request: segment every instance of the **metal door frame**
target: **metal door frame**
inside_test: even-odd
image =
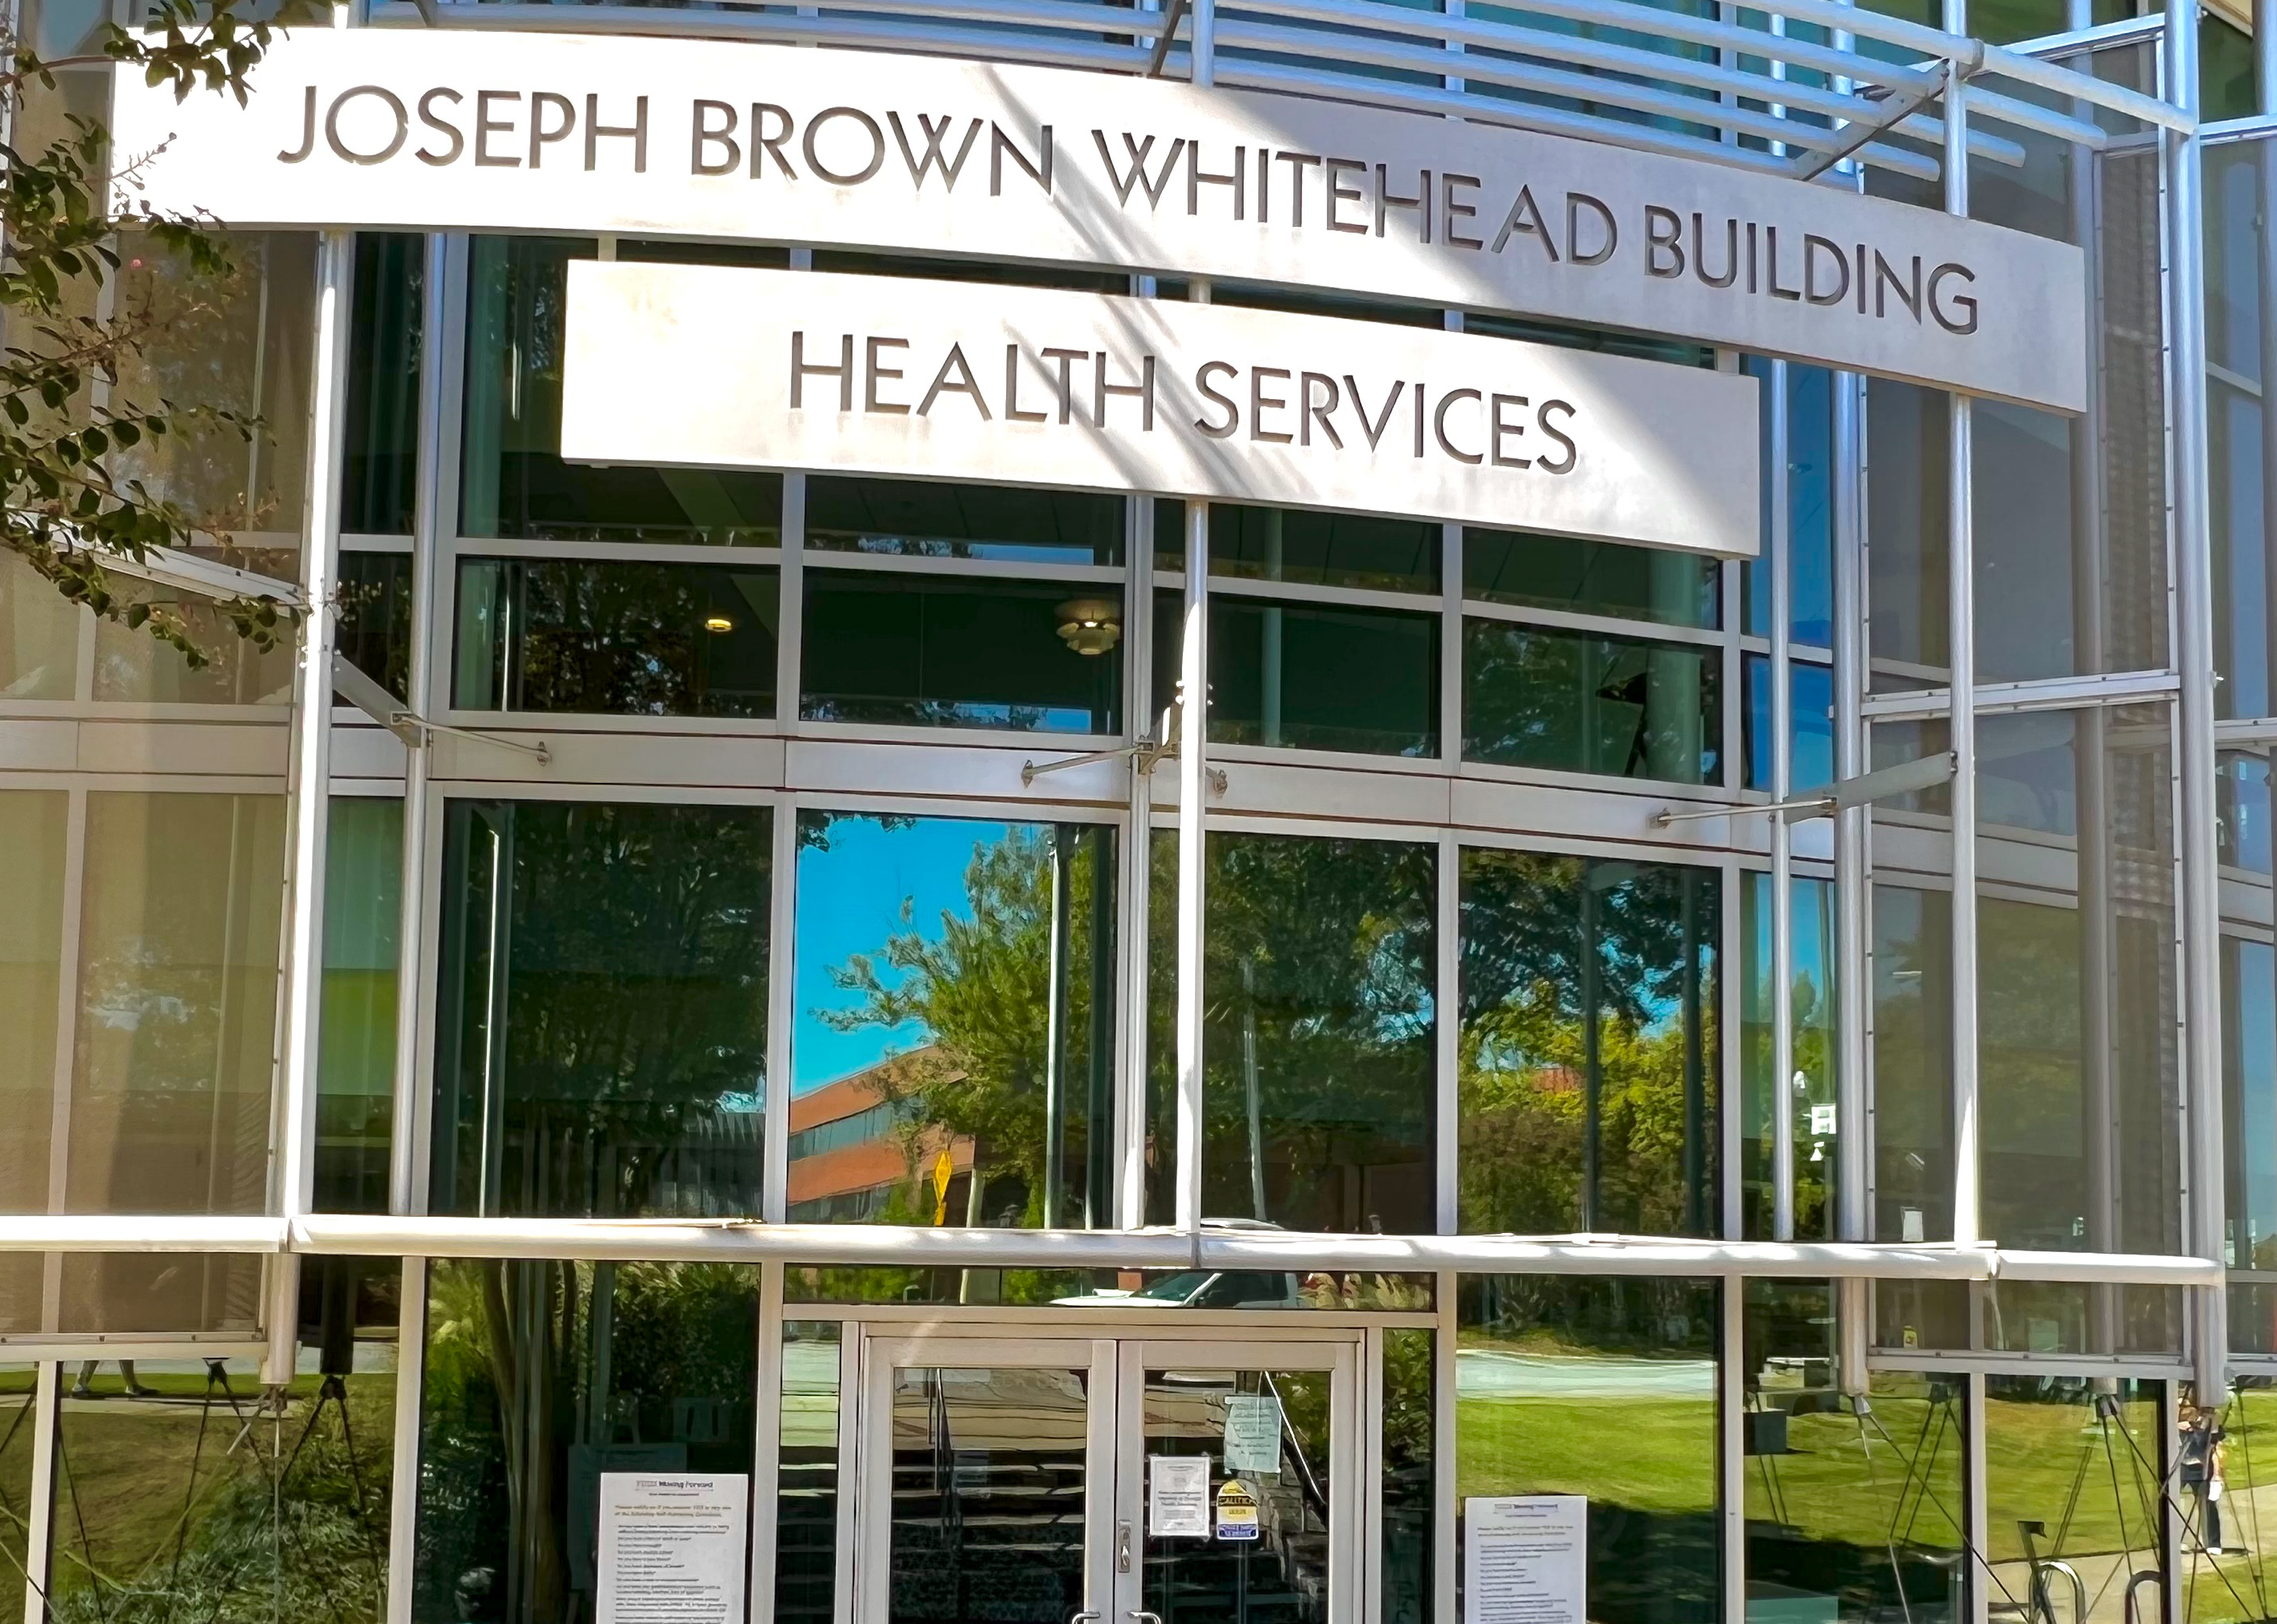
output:
[[[1365,1331],[1349,1326],[1292,1326],[1289,1339],[1261,1339],[1255,1326],[1173,1326],[1119,1317],[1088,1332],[1082,1326],[940,1325],[912,1333],[900,1324],[861,1324],[853,1422],[853,1491],[845,1497],[841,1537],[850,1541],[851,1592],[839,1615],[848,1624],[886,1624],[890,1615],[892,1375],[898,1370],[933,1368],[1069,1369],[1087,1376],[1085,1545],[1083,1618],[1088,1613],[1102,1624],[1146,1624],[1128,1615],[1142,1611],[1143,1560],[1134,1560],[1129,1574],[1116,1573],[1117,1534],[1128,1525],[1134,1552],[1143,1546],[1143,1373],[1149,1368],[1326,1370],[1334,1425],[1329,1466],[1331,1527],[1359,1532],[1361,1538],[1331,1537],[1329,1582],[1329,1624],[1364,1624],[1363,1595],[1375,1497],[1364,1491],[1362,1464],[1372,1457],[1380,1417],[1363,1413]]]

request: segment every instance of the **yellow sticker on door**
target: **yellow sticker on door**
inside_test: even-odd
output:
[[[1253,1491],[1240,1478],[1233,1477],[1221,1484],[1215,1494],[1215,1535],[1219,1540],[1253,1541],[1260,1537],[1259,1503]]]

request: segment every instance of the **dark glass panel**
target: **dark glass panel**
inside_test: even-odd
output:
[[[1718,656],[1715,649],[1540,628],[1496,620],[1467,618],[1465,624],[1464,758],[1503,765],[1696,784],[1716,783],[1722,773]]]
[[[797,967],[787,1199],[792,1221],[1078,1228],[1112,1226],[1115,833],[1106,827],[809,812],[800,817],[795,962]],[[1034,1270],[986,1270],[986,1287],[968,1286],[964,1301],[1025,1300],[1038,1289]]]
[[[430,1205],[438,1214],[535,1217],[751,1216],[759,1210],[772,816],[765,808],[643,803],[452,801],[446,819],[443,939]]]
[[[420,1427],[420,1477],[409,1615],[415,1624],[576,1624],[594,1619],[598,1581],[598,1505],[602,1473],[750,1474],[753,1460],[760,1271],[734,1264],[438,1259],[430,1264]]]
[[[778,474],[738,470],[591,466],[565,462],[559,454],[567,263],[594,254],[590,240],[532,238],[476,238],[469,280],[461,527],[464,535],[584,540],[706,542],[774,545],[780,535],[782,481]]]
[[[1718,1616],[1722,1563],[1718,1476],[1719,1288],[1714,1281],[1649,1277],[1466,1275],[1460,1278],[1458,1332],[1463,1385],[1457,1397],[1457,1466],[1463,1498],[1557,1493],[1588,1497],[1587,1613],[1598,1624],[1688,1624]]]
[[[407,700],[413,614],[412,588],[413,560],[409,553],[345,550],[339,555],[340,611],[336,625],[337,648],[350,663],[400,700]]]
[[[1085,618],[1119,628],[1121,590],[1091,584],[1020,582],[810,568],[804,576],[803,671],[800,714],[810,720],[1104,734],[1119,732],[1122,660],[1103,637],[1078,648],[1071,631]]]
[[[1204,973],[1207,994],[1201,1196],[1207,1218],[1260,1220],[1303,1231],[1428,1233],[1433,1229],[1435,851],[1427,845],[1372,840],[1212,833]],[[1154,1156],[1169,1155],[1170,1127],[1158,1116]]]
[[[1436,593],[1441,576],[1442,526],[1426,521],[1310,510],[1215,503],[1209,506],[1210,573],[1253,580],[1383,590]],[[1156,568],[1182,573],[1184,566],[1184,504],[1159,497],[1154,505]]]
[[[1125,498],[1102,494],[1040,489],[817,475],[809,476],[804,536],[808,547],[820,550],[961,558],[1014,558],[1033,563],[1119,564],[1123,556]]]
[[[1466,528],[1464,596],[1472,599],[1619,617],[1703,629],[1717,627],[1719,566],[1714,560],[1687,553],[1625,546],[1549,535]]]
[[[842,1332],[839,1322],[786,1320],[782,1328],[773,1619],[777,1624],[831,1624],[836,1590],[836,1529],[842,1477],[839,1442]]]
[[[345,408],[340,529],[348,534],[410,535],[415,502],[425,238],[415,234],[359,232],[357,238]]]
[[[461,710],[564,713],[771,717],[775,714],[780,579],[776,570],[632,561],[462,559],[460,569],[454,703]]]
[[[1472,847],[1461,856],[1462,1025],[1458,1043],[1460,1228],[1466,1233],[1561,1233],[1584,1231],[1706,1235],[1717,1233],[1717,961],[1719,884],[1712,869]]]
[[[1383,1380],[1382,1444],[1384,1455],[1381,1575],[1382,1624],[1429,1624],[1435,1617],[1435,1556],[1438,1536],[1434,1484],[1436,1453],[1434,1419],[1436,1384],[1434,1332],[1426,1329],[1393,1327],[1384,1330],[1382,1362]]]
[[[1832,622],[1833,375],[1823,368],[1792,363],[1786,368],[1788,415],[1787,476],[1789,555],[1790,634],[1797,643],[1831,649]],[[1771,571],[1763,561],[1749,561],[1743,566],[1747,597],[1746,631],[1755,635],[1769,635]],[[1744,367],[1763,382],[1764,497],[1768,504],[1771,491],[1770,363],[1748,356]],[[1771,549],[1768,507],[1763,534],[1767,556]]]
[[[1872,1032],[1876,1112],[1871,1138],[1875,1160],[1873,1236],[1879,1241],[1911,1242],[1950,1240],[1952,1186],[1951,1086],[1952,945],[1950,896],[1945,892],[1879,884],[1873,889]]]
[[[398,1009],[403,801],[397,798],[335,796],[331,801],[325,854],[324,930],[314,1203],[316,1211],[385,1213],[390,1210],[390,1156]]]

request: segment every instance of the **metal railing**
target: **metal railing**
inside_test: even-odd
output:
[[[1695,11],[1634,0],[1529,0],[1526,5],[1424,11],[1380,0],[1250,0],[1213,11],[1207,50],[1215,84],[1344,100],[1531,129],[1745,166],[1817,173],[1835,156],[1921,181],[1939,174],[1946,126],[1935,103],[1951,78],[1969,81],[1968,151],[1976,160],[2021,166],[2024,147],[1986,125],[2052,137],[2098,150],[2156,127],[2189,130],[2192,118],[2160,99],[2071,67],[2029,44],[2004,49],[1832,0],[1782,0],[1777,14],[1713,0]],[[961,57],[1179,79],[1193,77],[1193,11],[1184,4],[1146,11],[1105,0],[816,0],[797,6],[736,0],[631,4],[620,0],[369,0],[373,23],[694,35]]]

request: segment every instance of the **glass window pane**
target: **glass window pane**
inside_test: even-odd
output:
[[[429,1264],[427,1338],[420,1417],[421,1472],[409,1613],[415,1624],[556,1624],[595,1616],[600,1474],[606,1472],[749,1473],[752,1470],[758,1330],[759,1269],[732,1264],[452,1259]]]
[[[2007,1245],[2064,1249],[2167,1253],[2181,1247],[2180,1092],[2174,977],[2173,822],[2168,708],[2140,705],[2116,710],[1986,716],[1978,725],[1981,1145],[1984,1233]]]
[[[261,421],[249,436],[230,422],[176,423],[112,459],[116,477],[141,479],[153,496],[174,502],[196,527],[235,546],[255,550],[297,550],[303,526],[316,287],[316,234],[282,231],[232,234],[225,239],[231,268],[217,278],[194,272],[185,254],[143,235],[122,245],[126,258],[112,292],[116,309],[145,312],[153,342],[129,353],[112,391],[112,406],[188,399]],[[262,571],[297,580],[296,559]]]
[[[469,276],[461,529],[464,536],[776,544],[781,535],[781,481],[779,474],[745,470],[596,467],[566,462],[559,455],[567,263],[595,253],[588,239],[476,238]]]
[[[2221,942],[2223,1066],[2227,1218],[2226,1256],[2231,1268],[2277,1271],[2277,950],[2268,944],[2225,937]]]
[[[1443,530],[1437,523],[1381,516],[1213,502],[1209,511],[1209,559],[1211,574],[1243,579],[1395,591],[1436,592],[1439,588]],[[1184,568],[1184,504],[1160,497],[1154,504],[1156,568],[1177,573]]]
[[[146,1360],[120,1362],[115,1379],[94,1361],[64,1369],[79,1373],[56,1425],[56,1504],[68,1514],[57,1519],[49,1591],[57,1617],[100,1619],[133,1609],[148,1596],[194,1590],[212,1616],[273,1615],[280,1570],[280,1535],[268,1480],[269,1427],[255,1424],[243,1448],[226,1448],[226,1440],[254,1419],[261,1389],[251,1361]],[[359,1576],[343,1572],[324,1576],[346,1592]],[[129,1395],[153,1401],[125,1403]]]
[[[801,815],[796,890],[796,982],[788,1199],[792,1221],[872,1221],[930,1226],[1099,1227],[1113,1224],[1116,840],[1108,827],[813,813]],[[1028,1271],[969,1271],[968,1301],[1033,1294]]]
[[[774,715],[780,627],[779,573],[770,568],[553,559],[467,559],[461,561],[454,703],[461,710],[567,713],[771,717]]]
[[[751,1216],[758,1212],[766,1021],[772,814],[765,808],[675,804],[454,801],[447,804],[430,1206],[438,1214],[538,1217]]]
[[[1722,775],[1718,653],[1713,649],[1544,629],[1495,620],[1466,618],[1465,629],[1464,759],[1504,765],[1695,784],[1714,783]]]
[[[78,648],[83,613],[17,554],[0,555],[0,700],[68,700],[74,697]]]
[[[1438,1537],[1434,1483],[1436,1453],[1434,1419],[1436,1390],[1436,1334],[1428,1329],[1391,1327],[1383,1332],[1383,1409],[1382,1429],[1385,1463],[1382,1498],[1382,1624],[1429,1624],[1435,1617],[1435,1556]]]
[[[1832,648],[1832,619],[1833,375],[1823,368],[1790,362],[1786,370],[1788,418],[1787,475],[1789,555],[1790,634],[1797,643],[1816,648]],[[1765,564],[1750,561],[1743,565],[1747,598],[1746,631],[1754,635],[1769,635],[1772,573]],[[1746,357],[1743,366],[1764,383],[1764,457],[1770,455],[1770,364],[1758,357]],[[1767,555],[1771,548],[1771,532],[1767,510],[1763,534]],[[1765,460],[1763,489],[1768,501],[1772,470]]]
[[[66,1196],[67,1210],[84,1212],[260,1212],[264,1207],[286,834],[283,796],[92,792],[88,798],[77,1043],[74,1052]],[[126,1257],[100,1260],[126,1273],[171,1274],[187,1329],[198,1295],[185,1274]]]
[[[1952,975],[1950,897],[1944,892],[1877,884],[1872,892],[1874,1122],[1875,1238],[1891,1242],[1950,1240],[1953,1152],[1951,1147]]]
[[[778,1468],[774,1619],[784,1624],[825,1624],[835,1615],[836,1537],[840,1493],[841,1327],[839,1321],[785,1321],[782,1334],[782,1366]]]
[[[819,550],[936,558],[1017,559],[1032,563],[1116,565],[1123,558],[1125,499],[1118,496],[1038,489],[816,475],[807,480],[805,545]]]
[[[1987,1377],[1984,1430],[1989,1567],[1985,1575],[1993,1608],[2025,1613],[2035,1605],[2035,1583],[2045,1586],[2058,1616],[2090,1615],[2072,1590],[2070,1575],[2037,1565],[2060,1562],[2075,1573],[2090,1606],[2100,1596],[2115,1613],[2130,1591],[2135,1575],[2163,1571],[2159,1512],[2167,1468],[2159,1408],[2163,1384],[2069,1377]]]
[[[0,1051],[0,1204],[15,1213],[48,1211],[50,1151],[55,1091],[70,801],[64,791],[0,792],[0,850],[11,854],[11,907],[0,910],[0,1029],[14,1036]],[[36,1274],[32,1310],[36,1329]]]
[[[411,535],[415,496],[426,239],[417,234],[360,232],[355,236],[355,266],[345,408],[340,527],[346,534]]]
[[[287,629],[276,646],[265,650],[242,637],[212,599],[150,582],[128,580],[114,581],[114,596],[123,603],[142,603],[175,618],[206,659],[195,667],[173,646],[161,641],[147,628],[133,629],[118,621],[99,618],[94,621],[95,649],[92,696],[101,702],[286,707],[291,702],[295,663],[294,635]],[[297,554],[282,552],[249,555],[236,550],[199,550],[224,564],[296,580],[299,565]]]
[[[1422,756],[1438,753],[1438,618],[1435,616],[1219,596],[1211,599],[1210,737],[1213,742]],[[1156,595],[1154,700],[1158,715],[1176,696],[1182,643],[1180,599],[1173,593]]]
[[[339,613],[335,628],[338,650],[354,665],[400,700],[408,700],[413,606],[412,592],[413,560],[409,553],[351,550],[339,554]]]
[[[1719,884],[1712,869],[1468,847],[1462,853],[1462,1028],[1458,1042],[1460,1226],[1464,1233],[1565,1233],[1580,1231],[1704,1234],[1717,1233],[1717,967]]]
[[[1879,1624],[1894,1618],[1923,1624],[1963,1624],[1969,1575],[1962,1483],[1965,1470],[1964,1377],[1877,1371],[1870,1377],[1869,1408],[1854,1411],[1837,1386],[1834,1294],[1825,1282],[1752,1280],[1746,1284],[1746,1410],[1742,1419],[1748,1594],[1753,1606],[1845,1624]]]
[[[1790,758],[1790,789],[1799,793],[1828,785],[1835,780],[1832,732],[1832,676],[1829,667],[1797,662],[1789,664],[1793,731]],[[1771,787],[1771,702],[1773,694],[1767,656],[1748,654],[1744,659],[1745,702],[1742,713],[1746,755],[1746,788],[1768,790]]]
[[[1300,1231],[1429,1233],[1433,1228],[1435,852],[1430,846],[1376,840],[1214,833],[1209,836],[1205,983],[1208,988],[1202,1163],[1202,1210],[1208,1219],[1260,1220]],[[1159,1114],[1153,1156],[1167,1159],[1174,1132]]]
[[[0,1365],[0,1505],[7,1508],[0,1519],[0,1569],[20,1575],[26,1563],[34,1461],[40,1446],[39,1428],[35,1422],[37,1366],[27,1364]],[[24,1584],[0,1583],[0,1624],[23,1624]]]
[[[1787,1127],[1794,1143],[1793,1234],[1800,1239],[1833,1239],[1839,1136],[1835,1112],[1834,893],[1830,882],[1801,877],[1791,883],[1793,1056]],[[1743,941],[1748,960],[1743,998],[1745,1112],[1741,1129],[1743,1233],[1749,1239],[1768,1240],[1773,1233],[1775,1109],[1772,1064],[1774,999],[1771,942],[1771,877],[1754,871],[1742,877]]]
[[[810,568],[805,572],[801,716],[809,720],[1112,735],[1121,731],[1120,589],[1094,583],[1041,583]]]
[[[324,940],[318,1077],[315,1210],[382,1214],[389,1210],[389,1172],[398,1007],[403,803],[400,799],[334,796],[331,803],[326,849]]]
[[[1717,1387],[1719,1289],[1712,1281],[1644,1277],[1465,1275],[1460,1280],[1457,1408],[1458,1508],[1470,1497],[1557,1493],[1588,1497],[1587,1617],[1616,1624],[1688,1624],[1718,1616],[1721,1585]]]
[[[1472,599],[1617,617],[1711,630],[1719,624],[1720,566],[1713,560],[1671,550],[1629,547],[1555,535],[1467,528],[1464,539],[1465,596]]]
[[[1942,684],[1946,679],[1948,620],[1950,437],[1948,398],[1943,392],[1876,378],[1868,390],[1866,449],[1874,476],[1867,482],[1869,640],[1874,691],[1898,691]]]

